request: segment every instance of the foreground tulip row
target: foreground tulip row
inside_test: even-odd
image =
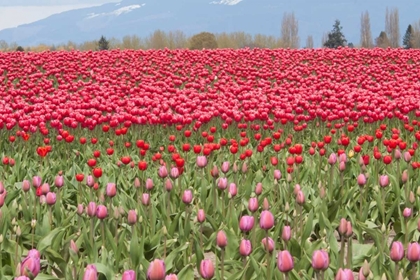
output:
[[[343,49],[310,51],[226,50],[195,52],[191,51],[111,52],[82,53],[0,54],[5,64],[0,83],[4,97],[0,103],[2,161],[0,165],[0,279],[232,279],[417,279],[420,275],[420,189],[418,145],[420,138],[420,109],[417,102],[420,84],[413,73],[419,63],[420,52],[397,50],[358,50]],[[225,59],[231,61],[229,68],[224,66]]]

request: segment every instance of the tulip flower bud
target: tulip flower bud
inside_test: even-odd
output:
[[[136,188],[140,188],[141,187],[141,183],[139,178],[137,176],[134,181],[134,187]]]
[[[240,219],[239,226],[241,231],[244,232],[248,232],[253,228],[254,224],[254,217],[252,216],[242,216]]]
[[[290,226],[284,226],[282,232],[282,237],[281,235],[282,240],[286,242],[290,240],[291,236],[291,230]]]
[[[412,157],[410,153],[407,151],[405,152],[404,153],[403,157],[405,162],[410,162]]]
[[[222,163],[221,171],[225,174],[229,171],[230,165],[231,164],[227,161],[226,161]]]
[[[94,181],[94,177],[92,175],[88,175],[86,181],[87,186],[92,187],[93,187],[94,183],[95,183]]]
[[[359,280],[365,279],[369,276],[370,272],[370,266],[366,259],[360,269],[359,274]]]
[[[188,205],[189,204],[192,202],[193,196],[192,191],[190,189],[186,189],[188,190],[185,190],[183,194],[182,199],[183,202]]]
[[[268,237],[268,240],[267,237],[264,237],[261,242],[264,249],[269,251],[267,252],[271,253],[274,250],[275,246],[274,242],[272,238]]]
[[[23,276],[32,277],[34,278],[39,274],[40,270],[40,252],[35,249],[31,249],[28,253],[27,257],[20,263],[20,275]]]
[[[331,165],[334,165],[336,163],[337,159],[337,157],[335,153],[334,153],[330,154],[330,155],[328,159],[328,163]]]
[[[342,160],[339,164],[339,170],[340,172],[344,172],[346,167],[346,163],[343,161]]]
[[[204,222],[206,218],[205,214],[204,209],[199,209],[197,213],[197,220],[199,223],[203,223]]]
[[[172,183],[170,179],[166,179],[165,184],[165,189],[168,193],[169,192],[171,191],[173,187]]]
[[[46,196],[46,203],[49,205],[54,205],[56,202],[56,194],[52,192],[48,192]]]
[[[250,254],[252,251],[252,245],[250,241],[245,239],[242,239],[240,243],[239,250],[240,254],[245,257],[250,255]]]
[[[337,273],[335,280],[354,280],[354,278],[353,273],[351,269],[344,269],[340,268]]]
[[[166,178],[168,176],[168,172],[166,167],[165,165],[161,165],[158,170],[158,176],[161,178]]]
[[[324,186],[322,186],[319,191],[320,195],[320,198],[323,199],[326,197],[326,191]]]
[[[271,229],[274,225],[274,218],[273,214],[269,211],[267,210],[265,210],[261,212],[260,221],[260,227],[265,230],[267,230]]]
[[[178,279],[177,275],[173,274],[170,274],[166,276],[165,279],[166,280],[178,280]]]
[[[127,270],[129,271],[125,271],[122,276],[122,279],[120,280],[136,280],[136,275],[134,270]]]
[[[84,210],[84,206],[81,204],[79,204],[77,208],[77,213],[79,216],[83,214]]]
[[[200,274],[202,278],[207,279],[212,279],[214,275],[214,266],[210,259],[204,259],[206,260],[202,260],[200,264]]]
[[[50,190],[50,187],[48,183],[45,183],[41,185],[41,190],[42,194],[46,195]]]
[[[96,266],[92,264],[88,264],[90,265],[87,265],[84,275],[83,280],[96,280],[98,279],[97,270]]]
[[[238,168],[236,162],[234,162],[233,167],[233,172],[236,173],[238,172]]]
[[[403,214],[404,218],[409,218],[411,216],[412,210],[412,209],[407,207],[403,210]]]
[[[413,192],[411,191],[410,190],[409,196],[409,200],[411,204],[414,204],[415,202],[415,196]]]
[[[404,170],[402,174],[401,179],[404,184],[408,181],[408,171],[406,170]]]
[[[227,178],[219,178],[217,185],[220,190],[225,190],[227,187]]]
[[[16,232],[16,236],[19,237],[21,236],[21,230],[20,226],[17,226]]]
[[[96,215],[98,219],[102,219],[101,220],[106,218],[108,214],[108,212],[106,206],[102,205],[98,205],[96,209]]]
[[[261,183],[257,183],[256,188],[255,186],[255,191],[256,195],[260,195],[262,192],[262,185]]]
[[[299,184],[296,184],[293,191],[294,195],[297,195],[300,190],[301,192],[301,188]]]
[[[64,184],[64,179],[62,175],[57,175],[55,178],[55,185],[57,188],[61,188]]]
[[[147,271],[147,279],[154,280],[164,280],[166,272],[165,264],[164,261],[160,260],[161,259],[157,259],[151,262]]]
[[[394,241],[391,246],[390,253],[390,257],[392,261],[397,262],[401,261],[403,259],[404,255],[404,248],[401,242],[397,241]]]
[[[108,183],[106,189],[106,195],[111,198],[115,196],[117,191],[116,186],[116,184],[114,183]]]
[[[269,203],[267,199],[268,198],[264,198],[262,208],[265,210],[269,210]]]
[[[232,198],[236,196],[237,194],[237,187],[235,183],[230,183],[229,186],[229,194],[230,194]]]
[[[366,181],[366,176],[362,173],[358,175],[357,180],[358,185],[361,187],[365,185],[367,180]]]
[[[31,222],[31,228],[34,229],[36,227],[37,221],[36,219],[32,219]]]
[[[207,160],[206,156],[197,156],[196,163],[198,167],[203,168],[207,165]]]
[[[345,234],[346,237],[348,238],[352,236],[353,234],[352,225],[350,221],[347,221],[347,230]]]
[[[214,178],[218,178],[219,176],[219,171],[217,167],[218,166],[213,166],[212,170],[211,171],[211,176]]]
[[[151,178],[147,178],[146,181],[145,185],[147,190],[149,190],[149,191],[153,189],[154,185],[152,180]]]
[[[258,202],[257,198],[253,197],[252,196],[249,200],[248,205],[248,209],[253,213],[257,211],[258,209]]]
[[[73,253],[77,254],[79,250],[76,244],[72,239],[70,242],[70,249]]]
[[[88,216],[93,217],[96,215],[96,206],[95,202],[89,202],[88,207],[87,205],[87,209],[86,211]]]
[[[41,185],[41,177],[37,176],[34,176],[32,179],[32,185],[36,188],[40,187]]]
[[[394,158],[398,160],[401,158],[401,151],[399,149],[395,149],[394,152]]]
[[[137,221],[137,214],[135,210],[129,210],[128,213],[128,224],[130,225],[134,225]]]
[[[381,175],[379,179],[379,183],[381,187],[385,187],[389,185],[389,177],[386,175]]]
[[[274,170],[274,179],[279,180],[281,179],[281,175],[282,175],[280,170]]]
[[[347,230],[347,220],[343,218],[340,221],[339,227],[338,230],[341,236],[344,236],[346,234]]]
[[[227,237],[224,231],[220,230],[217,234],[216,240],[217,246],[218,246],[223,249],[224,248],[227,246]]]
[[[329,257],[327,253],[323,250],[317,250],[313,252],[312,259],[312,266],[315,270],[320,271],[320,270],[325,271],[329,266]]]
[[[143,193],[141,199],[142,204],[145,206],[151,205],[150,204],[150,195],[147,193]]]
[[[305,202],[305,197],[302,191],[299,191],[296,198],[296,202],[300,205],[303,205]]]
[[[179,169],[176,167],[172,167],[170,173],[170,177],[173,179],[177,179],[179,176]]]
[[[30,182],[28,180],[24,180],[22,183],[22,188],[24,192],[28,192],[30,189]]]
[[[241,169],[242,173],[246,173],[248,169],[246,162],[244,162]]]
[[[408,244],[407,253],[407,259],[411,262],[416,262],[420,260],[420,247],[419,243],[415,242]]]
[[[347,162],[347,155],[344,153],[343,153],[339,155],[339,162]]]
[[[294,267],[294,261],[289,251],[285,250],[284,251],[280,251],[278,252],[277,261],[277,266],[280,271],[284,273],[290,272]]]

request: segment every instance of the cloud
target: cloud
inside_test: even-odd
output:
[[[113,2],[120,2],[120,0],[65,0],[12,0],[14,1],[6,0],[0,0],[0,6],[9,6],[7,7],[14,6],[61,6],[82,5],[86,6],[89,5],[98,5]]]
[[[213,1],[209,3],[212,4],[218,4],[231,5],[235,5],[242,1],[243,0],[221,0],[219,1]]]

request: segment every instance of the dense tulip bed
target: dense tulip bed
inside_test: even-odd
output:
[[[0,53],[0,124],[2,163],[0,167],[0,279],[124,279],[232,279],[418,279],[420,275],[420,190],[418,144],[420,140],[420,50],[346,49],[333,50],[210,50],[11,53]]]

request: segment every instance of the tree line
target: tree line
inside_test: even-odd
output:
[[[9,44],[3,40],[0,40],[0,51],[14,51],[77,50],[85,51],[90,50],[129,49],[178,49],[182,48],[197,49],[230,48],[235,49],[248,47],[251,48],[287,48],[296,49],[300,47],[299,26],[298,21],[293,13],[285,13],[282,18],[279,37],[271,36],[260,34],[252,35],[244,32],[220,33],[215,34],[207,32],[202,32],[189,37],[182,31],[175,31],[165,32],[161,30],[157,30],[144,39],[136,35],[129,35],[125,36],[121,39],[115,38],[106,38],[103,36],[98,40],[87,41],[80,44],[70,41],[66,43],[58,45],[46,45],[42,44],[23,48],[14,43]],[[321,46],[329,48],[336,48],[342,46],[366,48],[371,48],[375,47],[384,48],[394,48],[403,47],[407,49],[414,48],[420,48],[420,20],[408,26],[403,37],[401,38],[399,22],[399,13],[397,8],[389,9],[387,7],[385,15],[385,27],[375,39],[372,35],[370,24],[370,19],[368,11],[362,13],[360,19],[360,42],[356,45],[351,42],[347,42],[338,18],[334,23],[333,29],[322,37]],[[310,34],[306,39],[304,48],[314,48],[314,42],[313,38]]]

